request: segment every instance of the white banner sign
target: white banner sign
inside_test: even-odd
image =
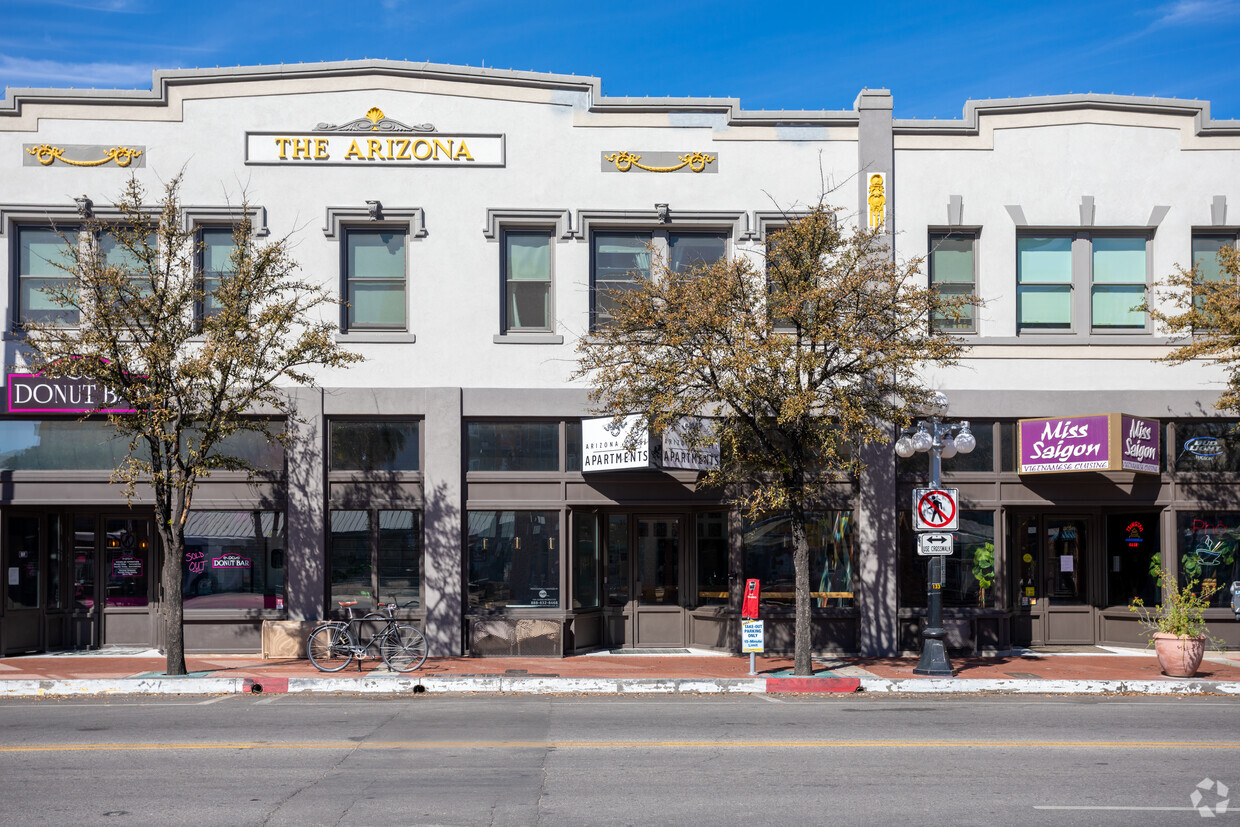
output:
[[[638,426],[640,415],[634,414],[626,417],[617,425],[612,417],[582,419],[582,472],[603,471],[626,469],[642,469],[651,467],[648,431],[643,426],[638,432],[634,450],[628,449],[629,436]]]
[[[698,417],[686,417],[680,419],[676,426],[664,432],[662,443],[662,468],[669,470],[711,470],[718,467],[720,459],[720,449],[718,441],[714,434],[714,422]]]
[[[742,621],[742,653],[764,653],[764,620]]]

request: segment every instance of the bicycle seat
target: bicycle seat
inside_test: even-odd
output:
[[[338,605],[342,607],[349,607],[357,605],[358,601],[354,600],[352,601],[338,601]]]

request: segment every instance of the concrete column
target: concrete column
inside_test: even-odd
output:
[[[886,656],[897,654],[899,646],[897,578],[898,562],[898,519],[896,497],[896,465],[893,445],[867,445],[861,450],[866,467],[860,476],[855,508],[854,532],[857,551],[857,571],[854,578],[854,589],[860,614],[859,647],[861,655]]]
[[[866,469],[860,476],[855,508],[855,536],[858,559],[854,589],[860,614],[859,647],[861,654],[879,656],[896,654],[899,646],[897,579],[898,562],[895,453],[892,444],[866,446],[861,453]],[[859,121],[858,162],[858,224],[867,225],[870,176],[874,173],[885,173],[886,237],[890,257],[894,258],[893,234],[895,229],[894,194],[895,190],[892,121],[893,103],[891,93],[885,89],[865,89],[860,93],[855,103]]]
[[[424,520],[424,588],[426,613],[425,630],[430,656],[458,656],[463,653],[464,536],[462,446],[462,392],[458,387],[427,390],[423,438]]]
[[[292,393],[296,414],[303,422],[290,423],[294,437],[288,449],[287,463],[288,473],[287,509],[288,529],[285,561],[285,593],[286,609],[289,620],[318,620],[323,618],[326,588],[325,485],[325,422],[322,390],[318,388],[297,388]]]

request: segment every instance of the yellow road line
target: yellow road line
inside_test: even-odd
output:
[[[929,740],[843,741],[823,740],[801,741],[751,740],[726,740],[722,741],[462,741],[428,742],[222,742],[99,744],[39,744],[0,746],[0,753],[19,753],[69,751],[155,751],[250,750],[344,750],[367,749],[430,750],[473,749],[627,749],[691,748],[711,749],[753,748],[757,747],[797,749],[928,748],[1057,749],[1064,748],[1222,750],[1240,750],[1238,743],[1126,741],[983,741]]]

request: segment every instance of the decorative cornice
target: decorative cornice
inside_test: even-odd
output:
[[[361,225],[395,226],[400,225],[407,227],[410,238],[419,239],[426,237],[424,208],[420,207],[395,207],[381,206],[377,212],[375,208],[368,204],[361,206],[327,206],[325,213],[324,236],[332,240],[340,235],[341,226],[346,224]]]
[[[571,212],[566,209],[513,209],[487,208],[483,231],[484,237],[492,241],[498,240],[501,227],[533,227],[554,225],[556,235],[561,239],[571,239],[574,235]]]
[[[396,120],[389,118],[377,107],[372,107],[365,116],[339,125],[335,124],[319,123],[313,131],[336,132],[416,132],[429,133],[438,131],[434,125],[427,123],[410,126]]]

